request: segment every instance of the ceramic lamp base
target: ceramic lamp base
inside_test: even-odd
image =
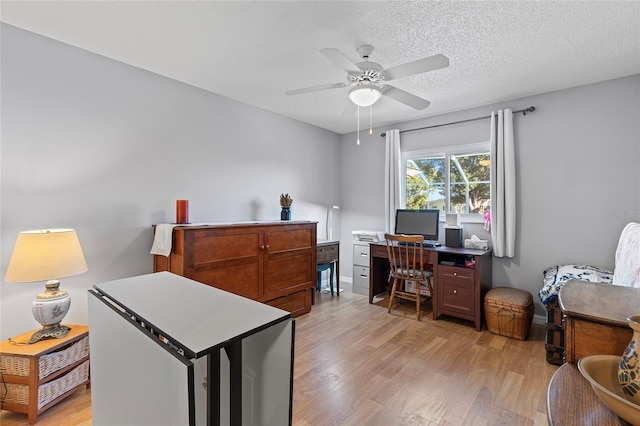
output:
[[[61,338],[65,337],[70,329],[70,327],[61,325],[58,324],[52,327],[46,327],[41,329],[37,331],[30,337],[29,344],[35,343],[41,340],[51,338]]]
[[[44,327],[37,331],[31,338],[29,343],[33,343],[45,338],[60,338],[65,337],[70,328],[59,324],[66,315],[70,307],[71,301],[69,294],[65,291],[59,289],[59,280],[52,280],[45,283],[46,291],[36,296],[32,303],[32,311],[34,318]]]

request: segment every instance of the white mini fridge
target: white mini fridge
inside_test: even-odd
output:
[[[194,425],[292,425],[293,360],[295,323],[288,312],[196,282],[168,272],[160,272],[93,285],[88,297],[92,408],[93,426]]]

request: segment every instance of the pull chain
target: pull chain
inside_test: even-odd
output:
[[[371,136],[373,134],[372,127],[372,104],[370,107],[370,126],[369,135]]]
[[[359,131],[360,129],[360,108],[358,105],[357,110],[357,145],[360,145]]]

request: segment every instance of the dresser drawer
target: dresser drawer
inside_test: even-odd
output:
[[[367,266],[368,267],[370,263],[370,248],[369,244],[363,245],[353,244],[353,265]]]
[[[332,245],[328,245],[318,246],[316,252],[316,264],[330,263],[339,260],[339,244],[334,244]]]
[[[266,301],[265,303],[271,306],[291,312],[291,317],[294,318],[303,314],[310,312],[311,308],[311,292],[314,290],[307,289],[282,297]]]
[[[438,284],[437,296],[442,313],[457,313],[472,316],[475,314],[474,292],[474,287],[470,280],[460,279],[453,280],[447,279],[441,279]]]

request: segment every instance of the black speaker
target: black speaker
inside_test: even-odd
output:
[[[445,245],[448,247],[454,247],[454,248],[463,246],[463,231],[462,227],[456,228],[449,228],[445,227]]]

